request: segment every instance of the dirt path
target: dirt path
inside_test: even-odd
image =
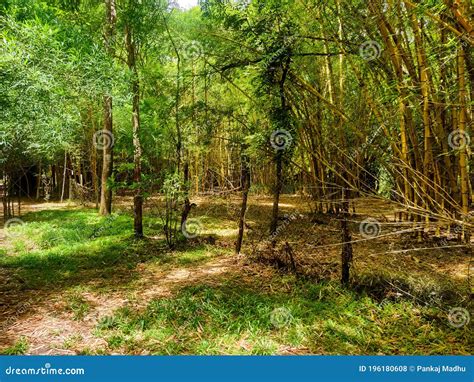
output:
[[[259,265],[249,265],[242,258],[214,254],[211,259],[203,263],[180,264],[149,261],[134,264],[132,269],[126,269],[123,274],[114,274],[107,290],[87,286],[99,281],[95,272],[79,289],[28,289],[11,269],[0,268],[0,351],[12,346],[22,338],[29,344],[27,354],[75,354],[79,352],[107,352],[107,342],[95,334],[97,324],[120,308],[129,307],[134,310],[144,309],[153,299],[170,297],[184,287],[197,284],[219,285],[232,278],[248,279],[250,283],[265,282],[267,269]],[[400,274],[409,272],[419,278],[428,276],[465,283],[469,272],[469,257],[459,249],[442,249],[434,247],[426,251],[403,251],[419,244],[408,236],[394,235],[357,243],[354,247],[354,274],[372,274],[374,270]],[[307,207],[298,197],[285,197],[282,201],[282,214],[295,212],[305,213],[286,227],[280,241],[288,241],[293,248],[298,265],[315,266],[319,274],[327,278],[338,277],[340,249],[336,244],[340,239],[338,222],[334,219],[321,224],[310,221]],[[249,253],[261,243],[271,207],[271,198],[252,198],[249,210],[248,224],[254,229],[249,230],[245,250]],[[393,223],[389,222],[393,217],[393,209],[387,204],[377,200],[360,202],[356,212],[362,216],[379,216],[385,234]],[[230,224],[229,230],[234,229],[233,214],[239,200],[235,199],[224,205],[203,200],[199,202],[198,210]],[[75,208],[74,205],[55,203],[26,203],[23,212],[56,209]],[[76,294],[89,308],[79,319],[69,307],[72,293]],[[232,236],[223,236],[226,226],[219,226],[222,241],[227,240],[227,245],[232,245]],[[359,230],[355,225],[353,239],[362,239]],[[0,251],[4,232],[0,228]],[[423,247],[433,245],[424,242]],[[129,273],[136,275],[133,281]]]
[[[27,314],[21,311],[22,304],[16,307],[20,311],[10,310],[2,313],[3,336],[0,340],[0,350],[12,345],[22,337],[26,339],[29,345],[28,354],[56,355],[69,354],[75,354],[82,349],[95,352],[107,348],[107,343],[94,335],[94,330],[98,322],[105,317],[110,316],[116,309],[127,307],[136,309],[144,308],[151,300],[170,296],[176,291],[184,287],[198,283],[220,283],[224,274],[231,273],[235,275],[242,270],[241,262],[234,256],[223,256],[197,266],[180,266],[165,270],[155,266],[138,265],[142,276],[138,282],[139,287],[134,296],[122,291],[104,294],[99,293],[85,292],[80,295],[86,301],[91,310],[80,320],[74,319],[74,315],[65,309],[65,295],[61,293],[50,295],[46,298],[39,297],[23,308],[29,308]]]

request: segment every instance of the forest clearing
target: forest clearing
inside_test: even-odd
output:
[[[474,93],[474,11],[471,1],[345,0],[203,0],[198,2],[151,0],[9,0],[0,6],[0,109],[0,194],[2,199],[0,239],[0,355],[470,355],[474,347],[472,324],[474,216],[472,136]]]

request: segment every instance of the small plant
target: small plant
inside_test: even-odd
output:
[[[29,346],[28,340],[24,337],[21,337],[15,344],[10,347],[7,348],[1,352],[1,354],[6,355],[23,355],[27,353]]]
[[[73,313],[74,320],[82,320],[87,314],[90,310],[90,306],[86,299],[84,299],[82,295],[78,293],[72,293],[68,298],[67,307],[66,305],[66,310]]]
[[[185,202],[185,196],[184,185],[180,177],[177,173],[166,175],[162,188],[162,192],[165,197],[165,209],[162,214],[163,228],[167,244],[170,248],[174,248],[177,242],[181,229],[180,218],[181,220],[180,211],[180,206]]]

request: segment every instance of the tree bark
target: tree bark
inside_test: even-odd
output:
[[[133,75],[131,87],[132,93],[132,120],[133,136],[134,158],[134,174],[133,179],[135,184],[134,205],[134,233],[136,238],[143,238],[143,199],[141,187],[141,160],[142,152],[139,134],[140,132],[140,88],[137,68],[136,63],[136,44],[133,37],[131,27],[127,24],[126,31],[126,47],[128,55],[127,63],[129,68]]]
[[[270,235],[272,235],[276,232],[278,225],[279,205],[279,201],[282,188],[282,171],[283,153],[282,151],[278,151],[275,158],[276,166],[274,193],[273,205],[272,212],[272,218],[270,228]]]
[[[105,216],[110,214],[112,209],[112,191],[107,185],[108,179],[112,176],[113,168],[113,145],[111,140],[109,144],[105,144],[103,148],[103,162],[101,178],[101,187],[100,214]],[[106,22],[105,41],[107,52],[111,58],[114,54],[114,50],[113,46],[114,42],[116,15],[115,4],[115,0],[105,0],[106,10]],[[106,94],[103,98],[104,122],[104,133],[112,137],[113,135],[113,122],[112,113],[113,103],[111,94]]]
[[[345,285],[349,284],[350,278],[350,269],[352,265],[353,256],[353,252],[351,240],[351,235],[348,224],[347,220],[349,208],[349,205],[347,201],[343,201],[342,206],[342,211],[343,217],[341,220],[342,245],[341,262],[341,284]]]
[[[239,230],[238,237],[236,243],[236,254],[239,254],[242,246],[245,227],[245,217],[247,209],[248,196],[249,192],[251,179],[249,166],[248,165],[248,158],[244,156],[242,159],[241,182],[242,182],[242,202],[240,214],[239,219]]]
[[[466,107],[467,92],[465,84],[464,49],[460,48],[458,55],[458,66],[459,88],[460,109],[459,114],[459,133],[462,137],[466,132],[466,116],[467,112]],[[469,212],[469,191],[467,165],[467,157],[466,153],[467,149],[467,142],[464,142],[466,147],[460,147],[459,158],[460,173],[461,193],[461,207],[463,216],[467,216]],[[463,239],[466,240],[469,235],[463,229]]]

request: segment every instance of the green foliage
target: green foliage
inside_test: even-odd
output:
[[[0,352],[0,354],[5,355],[22,355],[26,354],[29,348],[29,344],[26,338],[25,337],[21,337],[14,345],[5,349]]]
[[[179,238],[183,236],[180,235],[182,229],[181,224],[181,214],[180,216],[181,209],[186,197],[185,187],[178,173],[172,173],[174,174],[169,174],[165,177],[161,191],[164,197],[165,203],[165,208],[161,215],[165,237],[169,247],[173,249]]]

